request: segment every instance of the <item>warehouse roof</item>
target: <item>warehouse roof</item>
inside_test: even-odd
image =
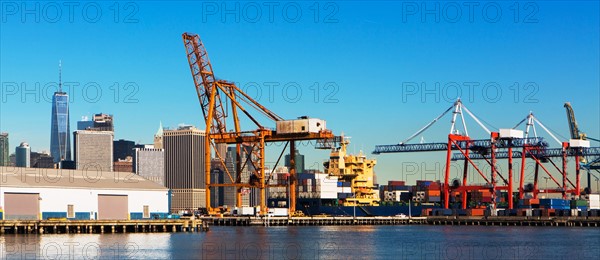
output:
[[[25,188],[29,187],[72,188],[105,189],[130,190],[168,190],[168,188],[139,176],[134,173],[122,172],[111,172],[92,170],[76,170],[56,169],[34,168],[10,167],[0,167],[0,187],[20,187]]]

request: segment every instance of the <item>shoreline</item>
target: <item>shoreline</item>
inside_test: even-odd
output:
[[[348,225],[446,225],[469,226],[559,226],[600,227],[600,217],[526,217],[504,216],[484,217],[462,216],[450,216],[406,217],[320,217],[270,217],[266,218],[254,217],[203,217],[202,220],[214,226],[325,226]]]

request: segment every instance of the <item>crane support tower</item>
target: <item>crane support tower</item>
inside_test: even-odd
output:
[[[575,117],[574,111],[569,101],[563,105],[566,110],[567,118],[569,126],[570,134],[571,138],[570,143],[573,144],[578,144],[581,146],[589,146],[589,140],[597,142],[600,142],[600,140],[595,138],[589,137],[584,133],[580,131]],[[600,156],[597,156],[588,158],[582,157],[581,158],[579,167],[587,170],[587,187],[590,192],[591,190],[591,170],[595,170],[600,172]]]

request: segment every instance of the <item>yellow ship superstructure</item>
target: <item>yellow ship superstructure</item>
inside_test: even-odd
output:
[[[367,159],[365,155],[361,152],[357,155],[347,155],[347,145],[350,143],[348,139],[342,136],[342,140],[339,148],[334,148],[331,152],[329,161],[324,163],[325,172],[331,176],[336,176],[340,182],[351,182],[351,190],[354,196],[343,199],[342,206],[378,206],[380,201],[379,192],[375,189],[374,180],[374,167],[376,164],[376,159]]]

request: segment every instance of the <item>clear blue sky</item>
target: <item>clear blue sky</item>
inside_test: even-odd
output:
[[[563,102],[572,102],[581,129],[594,137],[600,137],[599,26],[599,5],[597,1],[485,2],[449,4],[445,2],[356,1],[328,4],[324,2],[208,2],[183,1],[179,2],[153,1],[128,3],[109,1],[86,3],[70,6],[54,2],[2,3],[0,41],[2,96],[0,107],[0,131],[10,132],[11,147],[28,140],[34,151],[49,150],[50,138],[51,89],[44,86],[57,82],[58,60],[63,61],[63,81],[79,83],[72,89],[66,89],[71,96],[71,129],[82,116],[101,112],[115,115],[115,138],[150,143],[160,121],[166,126],[175,127],[182,122],[203,127],[202,116],[189,70],[181,37],[182,32],[194,32],[200,35],[207,49],[217,77],[235,82],[280,116],[291,119],[304,115],[325,119],[334,133],[352,136],[351,151],[363,150],[369,154],[376,144],[396,143],[409,136],[450,106],[460,88],[465,105],[479,117],[495,128],[511,128],[531,111],[544,123],[563,137],[569,137]],[[434,178],[430,176],[404,176],[399,174],[403,166],[414,163],[433,169],[443,160],[444,153],[390,154],[376,156],[379,180]],[[447,117],[421,136],[428,142],[445,141],[450,125]],[[328,153],[301,146],[301,153],[306,155],[307,166],[320,165]],[[472,138],[487,138],[472,120],[467,120]],[[271,153],[269,160],[276,161],[277,154]],[[257,96],[256,83],[263,93]],[[279,84],[269,91],[271,83]],[[296,89],[303,91],[296,97]]]

